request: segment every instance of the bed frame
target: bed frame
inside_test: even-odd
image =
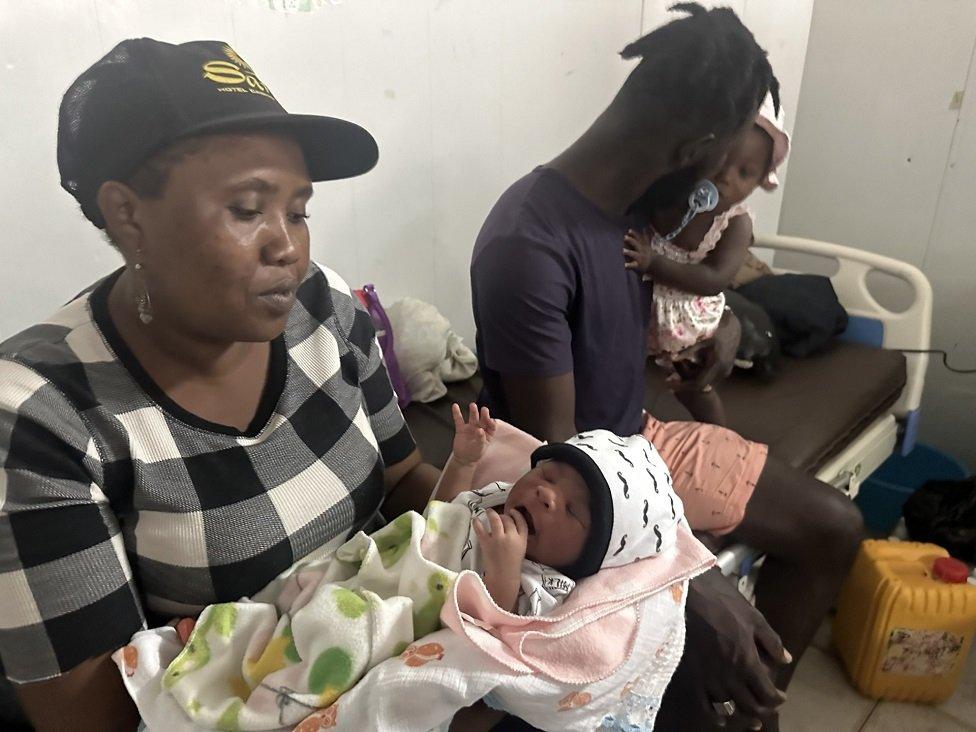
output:
[[[760,235],[754,245],[754,249],[772,251],[775,272],[794,272],[798,270],[777,267],[776,262],[793,254],[810,255],[835,262],[837,270],[830,278],[840,301],[849,314],[849,325],[841,339],[884,348],[923,350],[930,349],[932,306],[932,288],[924,274],[914,266],[898,260],[832,243],[778,235]],[[861,482],[873,473],[887,457],[896,452],[904,455],[911,451],[916,441],[920,406],[928,360],[928,354],[906,354],[907,381],[898,401],[856,436],[834,457],[815,474],[818,479],[835,487],[852,499],[857,495]],[[752,595],[756,571],[761,564],[761,555],[745,545],[732,545],[718,554],[718,563],[724,574],[737,578],[746,595]],[[908,308],[898,313],[881,305],[869,291],[867,277],[874,270],[901,280],[908,286],[912,299]]]

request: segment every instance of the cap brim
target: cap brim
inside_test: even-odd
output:
[[[293,137],[303,150],[310,178],[313,182],[343,179],[365,174],[376,165],[378,158],[378,146],[371,134],[361,126],[343,119],[324,116],[270,112],[266,114],[252,114],[224,117],[183,131],[182,138],[203,134],[238,131],[263,131],[280,132]]]

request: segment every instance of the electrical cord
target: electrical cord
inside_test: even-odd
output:
[[[943,364],[947,370],[954,373],[965,374],[971,374],[976,373],[976,369],[961,369],[950,366],[948,362],[948,354],[945,350],[937,349],[924,350],[910,349],[892,349],[903,353],[916,354],[936,354],[941,355]]]

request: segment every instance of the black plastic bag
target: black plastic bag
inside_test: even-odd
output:
[[[912,540],[937,544],[948,550],[953,557],[969,563],[976,562],[976,476],[962,480],[954,481],[929,481],[911,495],[902,507],[909,535]]]
[[[775,327],[768,313],[760,306],[752,302],[735,290],[726,289],[724,293],[727,305],[739,321],[741,328],[741,336],[736,358],[735,365],[766,381],[770,381],[777,370],[781,357],[779,341],[775,333]]]
[[[830,279],[819,275],[797,274],[766,275],[742,286],[737,291],[750,301],[762,307],[772,319],[781,349],[786,355],[798,358],[806,357],[824,347],[831,339],[844,331],[848,323],[848,316],[838,299]]]

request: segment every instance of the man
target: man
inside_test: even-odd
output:
[[[682,176],[689,184],[716,171],[736,136],[752,124],[762,98],[779,88],[762,48],[730,9],[709,10],[686,2],[674,7],[689,14],[656,30],[624,49],[624,58],[642,57],[614,100],[579,140],[550,162],[510,186],[491,211],[476,241],[471,269],[478,356],[485,383],[484,399],[494,414],[545,440],[561,440],[583,429],[604,428],[626,435],[642,430],[646,331],[651,285],[623,267],[622,244],[626,229],[643,223],[634,215],[635,204],[655,181],[666,175]],[[656,423],[654,441],[672,468],[680,456],[666,453],[677,443],[699,455],[697,470],[675,474],[675,486],[694,515],[728,514],[722,531],[769,554],[757,590],[757,613],[715,569],[692,582],[687,603],[687,650],[662,707],[659,726],[701,730],[714,725],[777,728],[776,709],[798,659],[817,629],[852,560],[861,536],[860,515],[839,493],[767,455],[765,448],[718,427],[684,424],[680,439],[672,439],[679,423]],[[731,365],[739,334],[736,319],[728,312],[714,338],[701,349],[691,388],[703,388]],[[751,455],[755,471],[738,482],[732,498],[717,471],[708,472],[718,454],[709,439],[716,431]],[[716,529],[713,525],[691,524],[696,529]]]

